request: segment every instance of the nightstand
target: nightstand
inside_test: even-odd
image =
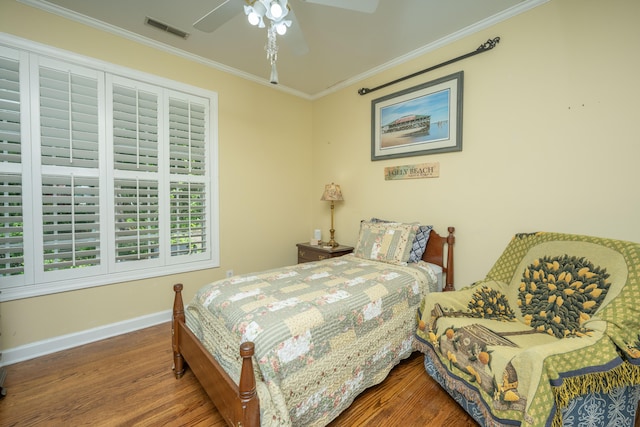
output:
[[[298,253],[298,263],[302,263],[315,261],[342,256],[351,253],[354,249],[353,247],[340,245],[334,248],[326,248],[321,245],[311,245],[308,243],[297,243]]]

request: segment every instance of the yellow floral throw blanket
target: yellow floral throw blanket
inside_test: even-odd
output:
[[[640,244],[616,240],[557,233],[516,234],[485,279],[459,291],[429,294],[424,299],[418,314],[417,348],[433,359],[449,385],[477,403],[489,425],[520,424],[525,426],[562,425],[561,410],[575,397],[593,392],[608,392],[620,386],[640,384]]]

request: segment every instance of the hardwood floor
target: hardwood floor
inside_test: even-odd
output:
[[[171,369],[170,325],[166,323],[146,329],[8,366],[5,384],[7,396],[0,401],[0,426],[77,426],[81,425],[104,426],[200,426],[222,427],[226,425],[189,369],[181,380],[176,380]],[[421,356],[417,353],[395,368],[384,382],[363,392],[349,408],[330,424],[331,427],[346,426],[478,426],[424,371]]]
[[[7,396],[0,401],[0,426],[62,425],[145,426],[204,426],[221,427],[226,425],[189,369],[182,379],[176,380],[171,369],[172,359],[170,340],[170,325],[167,323],[124,335],[8,366],[5,384]],[[478,425],[424,372],[421,358],[417,353],[393,370],[383,383],[368,390],[358,398],[350,408],[330,424],[331,427],[365,425],[474,426]]]

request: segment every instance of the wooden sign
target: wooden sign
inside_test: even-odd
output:
[[[386,167],[384,171],[385,176],[385,180],[397,180],[410,179],[431,178],[435,178],[439,177],[439,162],[427,163],[412,165],[397,166],[391,167]]]

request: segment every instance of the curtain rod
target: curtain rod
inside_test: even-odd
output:
[[[496,37],[488,40],[477,48],[476,50],[441,63],[420,71],[411,74],[373,88],[362,88],[358,90],[358,94],[364,95],[369,93],[403,81],[444,66],[458,61],[493,49],[500,41],[500,37]]]

